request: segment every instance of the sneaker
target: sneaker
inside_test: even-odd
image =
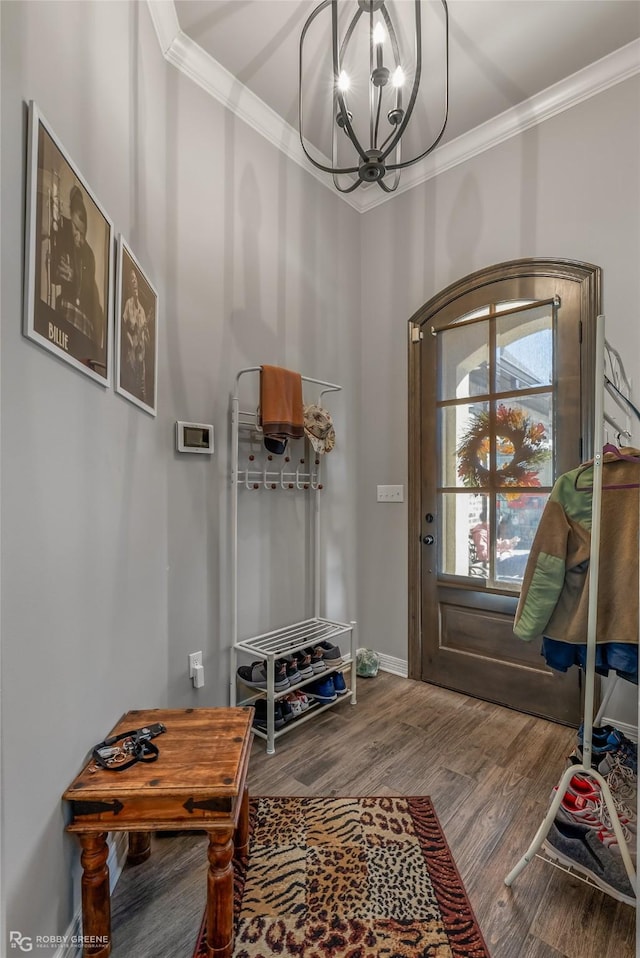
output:
[[[267,689],[267,669],[266,662],[261,662],[257,661],[250,666],[240,666],[237,670],[237,675],[246,685],[263,689]],[[275,662],[274,667],[274,691],[282,691],[288,688],[290,684],[286,674],[286,664]]]
[[[620,731],[611,726],[594,727],[592,738],[592,755],[600,760],[610,755],[614,755],[637,774],[637,745]],[[578,730],[577,737],[576,753],[582,761],[583,732],[582,727]]]
[[[326,667],[322,650],[318,647],[314,648],[308,648],[304,650],[306,654],[310,656],[312,670],[314,674],[320,672],[325,671]]]
[[[253,722],[253,726],[263,732],[267,733],[267,702],[263,699],[259,699],[254,703],[255,711]],[[276,730],[282,728],[285,722],[280,703],[274,703],[274,727]]]
[[[621,858],[600,842],[594,831],[583,825],[566,822],[556,817],[542,846],[549,858],[571,868],[590,879],[600,888],[616,899],[635,907],[636,901],[624,864]]]
[[[637,744],[630,739],[620,730],[610,725],[594,726],[592,729],[592,743],[596,744],[598,748],[605,750],[610,750],[621,745],[629,749],[637,755]],[[581,725],[576,735],[576,739],[579,746],[583,744],[583,738],[584,734],[583,725]]]
[[[283,705],[285,702],[289,705],[290,713],[290,720],[294,720],[302,714],[302,705],[298,697],[295,693],[291,693],[283,699]],[[285,721],[287,721],[286,711],[285,713]]]
[[[285,723],[292,721],[294,717],[293,708],[290,696],[286,696],[279,701],[283,717]]]
[[[615,850],[619,851],[617,838],[612,828],[611,819],[605,804],[601,798],[589,798],[582,796],[576,796],[567,791],[564,796],[560,805],[557,816],[562,820],[583,825],[593,831],[602,843],[608,847],[615,846]],[[630,854],[633,860],[635,853],[635,842],[627,820],[623,814],[619,813],[619,820],[623,835],[629,847]]]
[[[341,672],[335,672],[332,676],[334,687],[338,695],[345,695],[348,691],[344,676]]]
[[[302,650],[292,655],[296,662],[301,679],[311,678],[313,675],[313,670],[311,662],[311,655]]]
[[[280,667],[284,664],[286,676],[290,685],[294,685],[298,683],[303,679],[299,671],[296,659],[292,656],[287,656],[280,660],[276,660],[275,664],[276,668]]]
[[[301,712],[307,711],[310,707],[310,701],[308,696],[303,690],[299,690],[292,694],[296,701],[298,705]]]
[[[637,789],[637,768],[632,767],[634,763],[629,764],[625,756],[624,751],[616,752],[607,751],[599,753],[593,750],[592,755],[592,766],[604,776],[602,777],[607,777],[614,768],[618,770],[619,775],[627,779],[630,784]],[[582,750],[577,746],[568,757],[568,763],[575,765],[582,764],[583,757]]]
[[[613,796],[631,807],[637,807],[637,776],[626,766],[622,764],[613,757],[608,760],[608,771],[604,773]]]
[[[253,687],[266,689],[267,685],[267,680],[265,663],[260,662],[256,662],[249,666],[239,666],[236,673],[243,683],[249,686]]]
[[[327,666],[332,667],[341,664],[343,660],[341,654],[339,647],[333,645],[327,641],[323,641],[318,644],[317,648],[321,649],[323,657]]]
[[[608,810],[602,794],[602,789],[596,781],[585,776],[576,775],[570,780],[565,798],[571,797],[582,800],[587,804],[600,807],[599,818],[610,828],[612,827]],[[631,832],[636,833],[636,813],[633,808],[627,805],[619,794],[614,793],[611,783],[607,780],[620,822],[628,827]]]
[[[336,701],[337,695],[331,675],[314,683],[307,687],[307,694],[312,698],[322,703]]]

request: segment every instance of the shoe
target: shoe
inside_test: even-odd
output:
[[[339,647],[333,645],[327,641],[321,641],[316,648],[321,649],[324,661],[328,667],[332,667],[341,664],[343,660],[341,654]]]
[[[294,718],[293,707],[292,702],[290,696],[286,696],[280,700],[279,703],[282,713],[283,718],[285,723],[292,721]]]
[[[290,685],[294,685],[302,681],[302,677],[299,671],[297,663],[294,657],[288,656],[275,662],[276,669],[284,664],[285,673]]]
[[[617,746],[621,745],[629,749],[637,755],[637,744],[630,739],[620,730],[610,725],[594,726],[592,729],[592,742],[597,743],[598,747],[605,748],[610,751],[611,746]],[[584,733],[583,725],[580,725],[576,735],[578,745],[582,746]]]
[[[548,857],[576,871],[589,878],[600,888],[616,899],[635,907],[636,901],[624,864],[621,858],[600,842],[594,831],[585,826],[562,821],[556,817],[542,846]]]
[[[311,662],[311,655],[303,651],[294,653],[293,657],[296,662],[301,679],[311,678],[313,675],[313,670]]]
[[[567,791],[563,798],[556,817],[563,821],[583,825],[593,831],[601,842],[608,847],[616,846],[614,850],[619,851],[617,838],[613,830],[608,810],[601,797],[596,799],[576,796]],[[624,838],[628,846],[631,857],[635,859],[635,835],[631,834],[629,823],[620,812],[618,817]]]
[[[267,669],[266,662],[261,662],[257,661],[250,666],[240,666],[237,670],[237,675],[246,685],[263,689],[267,689]],[[290,687],[290,683],[286,673],[286,664],[276,662],[274,665],[274,691],[282,691]]]
[[[346,685],[344,675],[340,672],[335,672],[331,677],[333,681],[334,688],[338,695],[344,695],[349,691]]]
[[[576,800],[576,804],[583,802],[594,807],[599,807],[598,817],[610,828],[612,827],[608,810],[602,794],[602,789],[595,780],[581,775],[574,775],[569,784],[564,798],[568,801]],[[612,798],[621,824],[626,825],[632,833],[636,833],[637,816],[633,808],[625,803],[620,793],[616,794],[611,786],[611,782],[607,779]]]
[[[322,703],[336,701],[337,695],[331,675],[327,677],[307,686],[307,694],[312,698]]]
[[[259,699],[254,703],[255,711],[253,722],[253,726],[260,731],[267,732],[267,702],[263,699]],[[280,703],[274,703],[274,727],[276,730],[282,728],[285,722]]]
[[[318,647],[314,648],[308,648],[304,650],[306,654],[310,656],[311,665],[313,673],[315,674],[326,670],[326,667],[322,650]]]
[[[292,693],[292,695],[297,703],[300,711],[301,712],[307,711],[310,707],[310,701],[308,696],[305,692],[301,690],[297,690],[296,692]]]
[[[267,685],[267,681],[265,664],[261,662],[256,662],[249,666],[239,666],[236,673],[243,683],[249,686],[253,687],[266,689]]]
[[[637,776],[627,767],[614,758],[607,758],[608,768],[606,773],[603,772],[614,798],[619,800],[633,808],[637,807]]]
[[[284,718],[285,722],[294,720],[300,716],[302,712],[302,707],[300,701],[295,693],[291,693],[282,700]],[[287,718],[287,713],[286,706],[288,706],[289,712],[289,718]]]
[[[612,771],[616,769],[617,777],[625,779],[629,787],[633,788],[634,792],[637,791],[637,771],[627,761],[624,752],[603,752],[599,753],[592,751],[592,766],[606,779]],[[573,765],[582,764],[583,757],[581,749],[577,747],[568,757],[568,764]]]
[[[611,726],[594,727],[592,737],[592,756],[601,760],[610,755],[618,756],[619,760],[630,768],[637,774],[637,745],[633,742],[620,731]],[[582,726],[577,732],[577,743],[575,751],[580,760],[582,760],[583,734]]]

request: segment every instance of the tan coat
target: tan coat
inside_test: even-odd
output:
[[[572,643],[585,644],[587,639],[593,467],[581,467],[558,478],[544,511],[530,553],[514,624],[514,634],[527,641],[541,636]],[[638,644],[640,459],[636,462],[617,460],[607,452],[603,466],[603,492],[601,516],[600,571],[596,641],[600,643],[615,642]],[[640,450],[624,449],[625,454],[640,456]]]

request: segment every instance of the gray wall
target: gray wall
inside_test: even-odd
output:
[[[603,267],[603,307],[607,317],[607,337],[622,351],[629,374],[637,384],[640,373],[640,325],[638,318],[640,295],[640,160],[640,78],[624,82],[365,214],[362,235],[362,300],[364,323],[361,354],[362,380],[359,459],[362,476],[358,521],[361,534],[357,568],[360,587],[360,628],[369,645],[401,659],[406,659],[407,609],[407,507],[375,503],[375,484],[407,482],[407,320],[422,304],[453,281],[483,267],[523,257],[547,257],[583,260]],[[635,723],[635,701],[618,717]]]
[[[264,362],[284,365],[346,386],[333,406],[339,442],[328,463],[323,534],[327,558],[322,577],[332,615],[355,618],[354,484],[345,481],[355,470],[355,412],[358,399],[359,223],[355,212],[163,61],[145,3],[2,3],[2,354],[1,361],[3,850],[7,927],[31,936],[65,933],[73,914],[72,868],[77,858],[76,839],[65,835],[61,795],[89,750],[131,708],[228,704],[229,398],[237,368]],[[22,254],[27,100],[34,100],[155,283],[160,304],[158,415],[155,419],[22,337]],[[249,560],[242,606],[265,628],[300,611],[300,589],[278,590],[273,571],[295,584],[306,511],[292,499],[290,508],[263,500],[253,527],[243,526]],[[172,429],[176,418],[214,423],[217,453],[211,458],[175,454]],[[206,685],[196,693],[186,675],[187,653],[204,651]],[[285,527],[292,547],[276,536]],[[270,572],[260,577],[256,556]]]
[[[605,305],[612,332],[630,361],[638,362],[638,80],[630,81],[360,217],[163,61],[144,3],[12,3],[1,4],[2,63],[1,540],[2,612],[3,874],[8,927],[32,934],[64,934],[73,914],[72,867],[78,857],[74,840],[64,835],[60,796],[90,747],[130,708],[227,703],[229,633],[228,406],[236,369],[268,361],[345,385],[333,402],[339,443],[330,458],[323,527],[323,594],[331,616],[359,619],[361,643],[406,660],[406,507],[375,503],[375,484],[406,482],[406,322],[417,307],[449,282],[487,264],[529,255],[583,258],[604,267]],[[26,102],[33,97],[148,272],[159,292],[161,321],[158,416],[155,420],[21,337],[21,291]],[[307,516],[303,505],[254,499],[242,509],[242,624],[280,624],[306,605],[298,551]],[[177,418],[214,422],[217,450],[213,459],[180,457],[173,450],[173,423]],[[186,653],[200,649],[205,653],[206,687],[196,694],[186,676]]]

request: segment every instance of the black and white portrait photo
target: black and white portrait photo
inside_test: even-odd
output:
[[[30,107],[26,269],[25,274],[25,335],[107,386],[110,381],[111,350],[110,333],[111,285],[113,257],[113,230],[112,223],[44,120],[33,102]]]
[[[121,235],[118,250],[118,288],[116,312],[116,391],[151,414],[156,415],[157,371],[157,327],[158,295]]]

